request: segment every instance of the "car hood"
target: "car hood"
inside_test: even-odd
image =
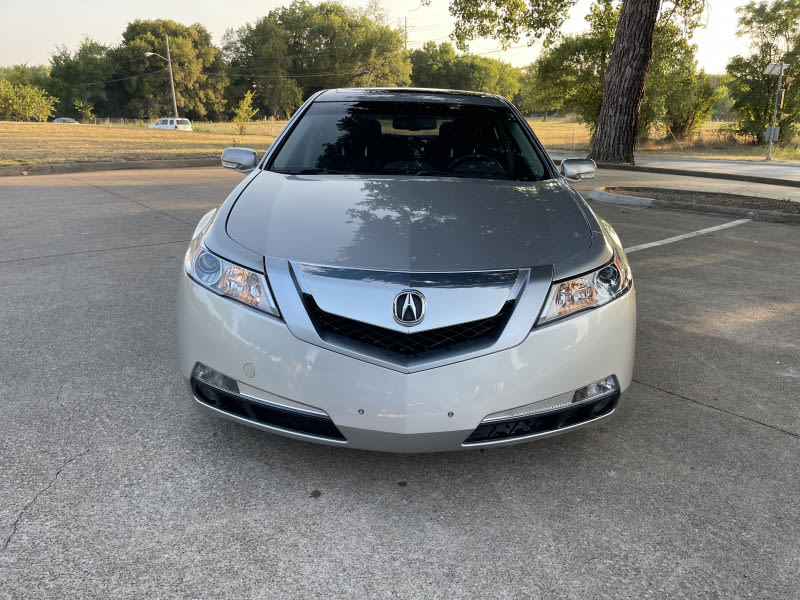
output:
[[[263,172],[254,177],[232,207],[226,223],[227,234],[238,243],[263,256],[314,264],[382,270],[429,272],[506,269],[558,264],[583,252],[592,245],[591,213],[584,210],[575,192],[561,179],[527,183],[491,180],[397,176],[392,177],[324,175],[304,176]]]

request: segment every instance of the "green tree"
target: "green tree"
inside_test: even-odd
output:
[[[4,77],[0,77],[0,120],[13,120],[13,117],[16,113],[16,95],[14,90],[14,86],[9,80]]]
[[[590,28],[587,33],[565,37],[545,50],[538,60],[528,68],[531,80],[529,85],[538,90],[537,100],[547,108],[575,113],[595,131],[598,125],[604,94],[603,82],[612,51],[617,24],[620,14],[620,4],[611,0],[601,0],[593,4],[586,18]],[[665,123],[677,137],[685,136],[709,116],[712,99],[709,95],[705,75],[696,73],[695,47],[690,44],[683,29],[673,22],[674,14],[663,12],[654,30],[653,54],[639,116],[638,137],[646,136],[650,126],[656,123]]]
[[[76,51],[71,53],[66,47],[60,47],[50,58],[50,76],[47,86],[48,92],[59,98],[57,109],[59,115],[80,118],[87,118],[77,107],[90,106],[93,112],[107,114],[107,100],[106,81],[112,78],[113,67],[108,58],[109,47],[85,37]]]
[[[254,85],[264,114],[281,116],[292,112],[304,99],[319,89],[348,86],[392,86],[408,84],[411,67],[403,49],[403,37],[401,32],[384,24],[379,12],[372,5],[363,13],[334,2],[324,2],[315,6],[306,1],[295,0],[290,6],[273,10],[253,25],[249,24],[226,37],[225,52],[230,61],[230,76],[234,86],[231,91],[241,97],[245,90]]]
[[[755,47],[768,46],[770,56],[778,57],[789,51],[796,46],[800,32],[800,2],[796,0],[779,0],[756,2],[752,0],[746,5],[739,7],[736,12],[740,14],[738,33],[750,35]]]
[[[709,76],[699,70],[695,59],[696,47],[690,43],[680,26],[673,22],[659,22],[654,33],[653,53],[650,72],[645,89],[640,119],[640,133],[644,134],[651,125],[658,123],[665,125],[668,129],[670,136],[680,140],[685,138],[711,117],[711,112],[716,93]]]
[[[10,83],[14,85],[28,85],[39,88],[46,89],[49,77],[50,68],[46,65],[32,66],[25,64],[19,64],[8,67],[0,67],[0,78],[4,78]]]
[[[270,15],[259,20],[254,24],[247,24],[236,32],[228,31],[223,46],[229,65],[231,85],[225,91],[231,105],[235,98],[240,98],[248,89],[256,90],[261,109],[265,114],[283,118],[292,113],[303,102],[303,93],[296,79],[289,77],[292,67],[292,58],[288,53],[289,32],[282,27],[274,11]]]
[[[464,84],[455,80],[454,64],[458,61],[458,56],[453,45],[447,42],[439,44],[430,41],[425,43],[422,49],[418,49],[410,51],[410,59],[412,67],[411,78],[411,85],[418,87],[430,87],[448,89],[460,89],[468,87]]]
[[[523,72],[520,82],[520,89],[513,101],[517,107],[523,114],[531,116],[537,113],[544,113],[544,120],[546,120],[549,113],[557,111],[561,109],[560,99],[554,95],[547,94],[545,90],[536,85],[535,80],[535,65],[530,65],[522,70]]]
[[[410,58],[412,67],[411,84],[417,87],[432,87],[471,90],[497,94],[513,99],[519,92],[523,73],[521,69],[499,60],[471,55],[458,55],[450,43],[442,43],[437,46],[435,42],[427,42],[423,48],[411,51]]]
[[[746,57],[740,55],[733,57],[727,66],[727,87],[733,103],[732,108],[737,114],[737,133],[748,136],[755,142],[763,142],[765,130],[771,123],[778,81],[778,77],[763,74],[769,63],[783,62],[791,64],[793,69],[797,69],[800,58],[800,0],[775,0],[771,2],[752,2],[736,10],[740,13],[739,34],[749,34],[752,40],[752,54]],[[800,95],[795,84],[786,87],[783,108],[778,112],[788,116],[780,121],[782,141],[790,140],[797,132],[800,119]]]
[[[615,32],[614,41],[603,79],[604,92],[591,157],[603,162],[631,162],[639,125],[639,113],[651,57],[654,28],[660,12],[681,17],[687,30],[696,27],[704,6],[704,0],[624,0]],[[518,40],[521,35],[534,38],[543,38],[552,43],[569,7],[574,4],[573,0],[450,0],[450,12],[456,19],[454,34],[460,45],[479,37],[493,37],[507,43]]]
[[[403,37],[400,31],[392,29],[371,16],[334,2],[324,2],[315,7],[305,0],[293,2],[290,6],[279,11],[278,20],[289,34],[288,49],[293,58],[292,71],[303,78],[299,80],[305,98],[318,89],[345,86],[385,85],[390,86],[408,84],[411,67],[403,49]]]
[[[543,38],[551,40],[557,36],[560,28],[567,16],[567,12],[576,0],[450,0],[450,14],[456,18],[453,35],[461,47],[469,40],[491,37],[500,40],[505,43],[518,41],[521,35],[531,38],[539,39]]]
[[[696,130],[704,123],[711,119],[714,104],[718,96],[718,89],[714,87],[711,77],[702,70],[684,79],[679,79],[678,84],[684,88],[673,88],[674,93],[666,95],[665,117],[663,121],[670,129],[674,136],[679,139],[683,139]]]
[[[244,135],[247,129],[247,125],[257,113],[258,109],[252,107],[254,92],[253,90],[248,90],[242,98],[234,111],[234,122],[236,123],[240,135]]]
[[[114,84],[111,89],[126,113],[135,117],[150,118],[172,114],[172,98],[166,61],[167,53],[164,34],[168,34],[170,55],[174,77],[176,100],[179,113],[192,119],[216,118],[223,113],[225,106],[223,91],[225,86],[224,67],[220,51],[211,42],[211,36],[203,26],[198,24],[187,26],[169,20],[135,21],[129,24],[122,35],[122,43],[109,53],[114,66]],[[155,53],[145,57],[146,52]]]
[[[712,120],[717,121],[730,121],[735,119],[735,114],[733,110],[733,100],[730,95],[728,84],[728,75],[711,75],[711,83],[715,90],[715,99],[712,108]]]
[[[602,99],[602,76],[605,70],[605,63],[602,59],[603,49],[596,44],[597,40],[588,35],[565,37],[560,43],[544,51],[540,57],[529,69],[532,79],[531,83],[538,92],[537,97],[544,108],[576,114],[580,119],[595,129]],[[610,46],[604,50],[610,51]]]
[[[538,61],[529,67],[531,85],[537,90],[536,94],[541,104],[548,105],[553,109],[576,114],[583,121],[595,129],[602,101],[603,91],[602,83],[613,43],[613,33],[617,24],[619,13],[610,0],[602,0],[592,5],[585,19],[589,25],[589,33],[565,37],[547,47]]]
[[[603,79],[613,41],[613,31],[619,14],[611,10],[610,2],[603,5],[593,5],[587,20],[590,24],[590,32],[581,35],[567,36],[545,50],[537,61],[527,69],[531,74],[531,85],[538,89],[538,100],[553,109],[575,114],[584,122],[596,130],[603,94]]]

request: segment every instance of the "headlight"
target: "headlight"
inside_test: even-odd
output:
[[[549,292],[544,311],[536,322],[536,326],[550,323],[576,314],[582,311],[601,306],[622,295],[630,289],[632,282],[630,268],[624,255],[621,250],[615,249],[613,261],[593,272],[566,281],[553,283]]]
[[[262,311],[275,316],[281,316],[270,291],[264,274],[255,272],[230,262],[214,254],[204,247],[202,243],[204,229],[192,240],[185,257],[184,266],[187,273],[194,281],[206,288],[220,295],[225,296]]]

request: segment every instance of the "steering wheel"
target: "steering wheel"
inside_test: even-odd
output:
[[[475,153],[461,156],[454,160],[447,168],[448,171],[469,171],[485,173],[496,173],[507,174],[507,171],[499,161],[493,157],[482,154]]]

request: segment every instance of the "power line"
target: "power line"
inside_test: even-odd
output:
[[[201,72],[203,75],[215,77],[240,77],[248,79],[295,79],[349,75],[356,75],[368,72],[366,68],[352,71],[340,71],[321,73],[297,74],[291,74],[259,75],[248,73],[227,73],[221,72],[217,73]]]
[[[89,82],[82,82],[74,84],[83,86],[98,85],[111,83],[125,81],[134,79],[148,77],[153,77],[167,72],[167,69],[163,69],[158,71],[146,73],[142,73],[126,77],[107,80],[103,81]]]

